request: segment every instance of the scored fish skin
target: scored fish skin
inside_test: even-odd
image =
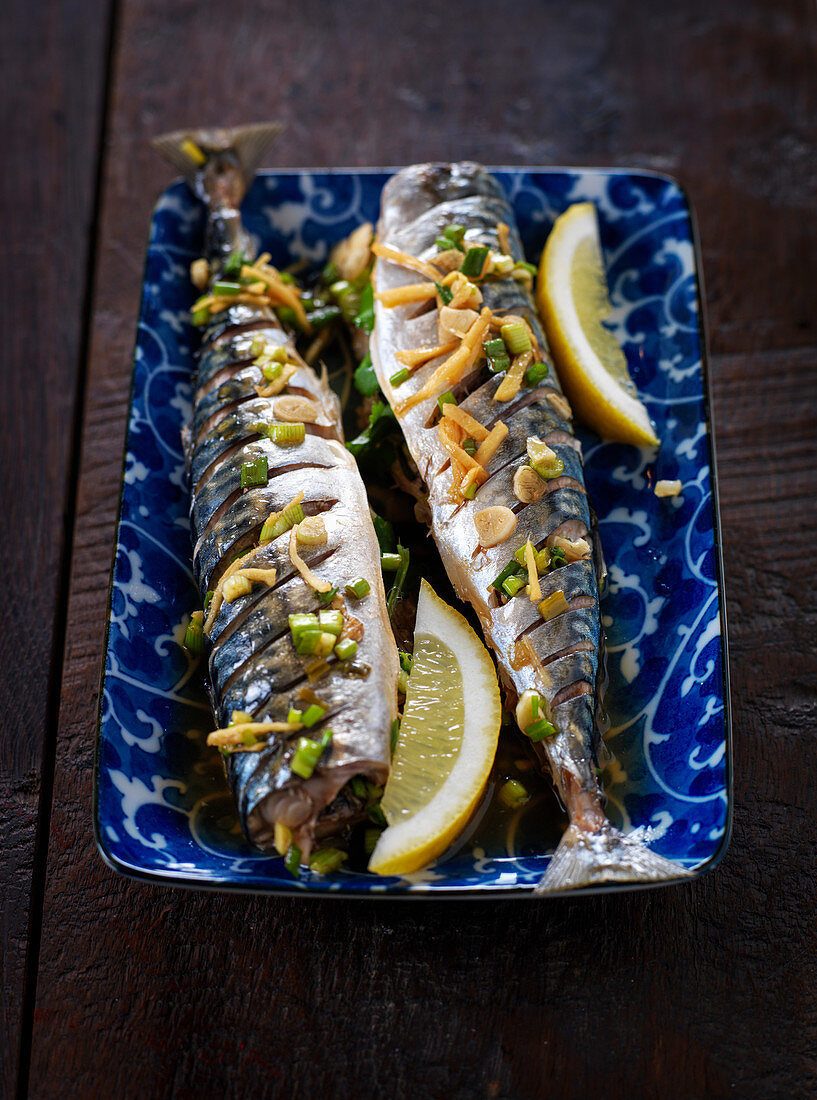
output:
[[[344,446],[339,402],[327,384],[297,354],[293,340],[270,307],[237,302],[214,316],[204,329],[194,385],[193,418],[184,435],[190,485],[194,575],[204,598],[236,556],[254,550],[241,568],[276,569],[275,584],[254,583],[251,593],[222,604],[208,634],[206,680],[218,727],[227,727],[234,710],[249,713],[255,722],[285,722],[291,708],[306,709],[299,692],[313,693],[328,707],[321,721],[307,729],[272,734],[259,750],[233,752],[223,760],[245,834],[257,847],[273,849],[276,821],[289,828],[306,864],[315,838],[337,834],[365,813],[365,803],[343,787],[357,774],[381,786],[389,773],[391,728],[397,712],[398,657],[387,610],[377,542],[364,485],[353,459]],[[207,207],[206,257],[215,273],[237,247],[254,255],[237,207],[256,168],[251,157],[239,155],[243,131],[186,133],[160,138],[156,146],[176,164]],[[359,644],[353,662],[331,660],[320,679],[310,680],[305,665],[315,659],[295,654],[287,615],[321,610],[315,593],[290,561],[290,532],[259,546],[260,528],[271,513],[280,511],[301,492],[304,515],[321,515],[327,530],[327,544],[297,547],[301,558],[317,577],[339,588],[347,627],[354,624]],[[275,402],[286,394],[310,399],[317,414],[302,443],[278,445],[255,429],[259,422],[277,421]],[[298,368],[280,394],[264,398],[255,391],[266,383],[250,349],[254,338],[261,336],[270,348],[281,346]],[[332,741],[309,780],[294,774],[290,768],[299,736],[318,739],[325,728],[333,731]],[[241,489],[241,465],[264,455],[268,461],[267,485]],[[177,151],[187,137],[196,142],[208,159],[203,167],[187,162]],[[360,600],[343,595],[344,585],[360,575],[369,581],[371,592]]]
[[[394,355],[399,351],[437,345],[437,309],[417,304],[387,308],[378,299],[370,350],[380,385],[395,410],[413,458],[428,488],[432,532],[456,593],[474,607],[487,640],[496,653],[503,682],[516,696],[531,688],[545,698],[557,734],[535,744],[537,755],[550,771],[571,821],[538,892],[582,887],[602,882],[679,878],[688,872],[650,851],[638,837],[624,837],[607,820],[596,772],[596,703],[602,642],[598,580],[604,569],[594,532],[595,522],[585,491],[580,446],[568,418],[554,367],[536,389],[522,388],[510,402],[496,402],[493,397],[504,375],[491,375],[484,360],[451,388],[460,407],[489,429],[500,419],[510,431],[487,467],[488,477],[471,501],[453,501],[450,456],[439,441],[436,394],[401,412],[401,403],[417,392],[446,357],[435,358],[396,388],[388,379],[401,365]],[[428,262],[439,249],[434,242],[450,224],[466,227],[464,246],[483,243],[500,252],[497,223],[508,225],[507,249],[516,261],[525,259],[512,210],[496,180],[480,166],[468,162],[450,165],[419,165],[399,171],[384,187],[378,242]],[[543,597],[561,588],[571,608],[547,623],[523,592],[503,605],[489,585],[528,538],[539,550],[553,534],[588,539],[594,558],[572,562],[539,579]],[[513,474],[526,459],[526,440],[534,435],[549,445],[565,465],[563,474],[549,482],[544,496],[525,506],[512,493]],[[543,352],[548,348],[530,293],[521,282],[507,278],[480,283],[485,308],[526,318]],[[494,504],[509,507],[516,513],[517,528],[506,541],[486,550],[480,547],[473,514]],[[382,257],[377,260],[373,279],[376,293],[418,281],[417,273]]]

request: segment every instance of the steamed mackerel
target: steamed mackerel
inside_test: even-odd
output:
[[[475,607],[487,641],[496,653],[503,683],[517,697],[530,688],[542,696],[557,734],[534,745],[543,765],[548,767],[571,820],[537,892],[549,892],[611,882],[666,880],[686,875],[682,868],[649,850],[636,834],[624,835],[610,824],[603,810],[604,797],[596,776],[598,734],[595,720],[602,644],[598,582],[603,566],[584,484],[581,451],[552,363],[544,381],[534,389],[523,388],[506,404],[493,399],[504,374],[491,375],[484,357],[451,387],[460,407],[489,429],[500,419],[510,431],[486,468],[488,477],[470,501],[452,495],[451,459],[439,440],[436,393],[406,409],[404,403],[421,389],[446,357],[440,355],[396,387],[388,380],[401,367],[396,352],[439,345],[437,308],[414,304],[388,308],[378,299],[371,355],[382,389],[395,409],[411,453],[428,488],[432,532],[457,595]],[[521,262],[524,257],[512,210],[496,180],[477,164],[411,166],[396,174],[384,187],[378,243],[428,262],[441,250],[435,242],[450,224],[466,227],[464,247],[484,244]],[[593,546],[593,558],[579,559],[540,578],[543,598],[562,589],[569,609],[547,622],[524,592],[504,603],[489,585],[528,538],[540,550],[556,535],[571,539],[586,538]],[[544,496],[525,506],[512,493],[515,470],[526,461],[526,440],[535,436],[547,443],[564,463],[563,474],[549,481]],[[544,354],[547,345],[529,292],[523,283],[508,277],[481,282],[482,304],[495,314],[523,316],[528,322]],[[510,538],[494,547],[481,549],[474,522],[474,513],[497,504],[513,509],[518,524]],[[375,294],[418,281],[417,271],[380,257],[374,271]],[[509,227],[504,250],[498,240],[498,224]]]
[[[234,711],[245,712],[256,722],[286,723],[291,707],[303,711],[315,695],[327,709],[320,722],[308,729],[275,731],[261,745],[225,756],[225,769],[248,840],[265,850],[274,847],[276,824],[288,828],[305,864],[315,839],[338,834],[365,814],[365,805],[347,785],[358,774],[381,786],[389,774],[391,726],[396,716],[397,653],[387,614],[378,547],[363,483],[343,440],[339,404],[324,378],[318,378],[297,354],[293,340],[267,304],[251,301],[234,304],[214,315],[204,329],[194,385],[193,416],[184,438],[190,485],[194,573],[204,600],[237,555],[247,555],[241,568],[277,570],[273,584],[253,583],[251,592],[223,604],[211,625],[207,646],[207,680],[217,726],[228,727]],[[239,249],[251,257],[256,253],[241,221],[239,205],[260,159],[277,133],[277,127],[259,126],[233,131],[179,132],[156,140],[156,147],[179,168],[207,211],[205,257],[210,263],[210,288],[221,275],[224,263]],[[316,594],[290,561],[290,531],[259,546],[260,529],[270,514],[281,510],[301,492],[304,516],[322,516],[328,536],[325,545],[298,546],[298,552],[316,577],[340,589],[336,601],[359,640],[353,663],[331,659],[319,680],[309,679],[306,666],[313,658],[296,655],[287,616],[320,611]],[[306,397],[315,408],[303,442],[279,446],[257,430],[258,425],[279,422],[275,406],[286,396]],[[268,350],[283,347],[296,371],[280,394],[259,397],[255,387],[265,388],[265,380],[250,348],[262,336]],[[296,744],[301,734],[317,741],[326,728],[334,735],[310,778],[300,778],[291,769]],[[241,467],[264,456],[269,471],[265,485],[241,489]],[[343,596],[345,584],[362,575],[370,582],[371,592],[361,600]]]

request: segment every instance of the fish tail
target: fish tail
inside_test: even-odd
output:
[[[159,154],[178,170],[192,189],[198,193],[203,175],[208,164],[216,157],[230,157],[237,166],[243,186],[243,193],[233,197],[239,202],[262,162],[280,134],[282,127],[280,123],[258,123],[226,129],[191,129],[174,131],[154,138],[152,144]]]
[[[560,842],[543,877],[533,890],[537,894],[548,894],[590,887],[607,883],[666,882],[692,877],[691,871],[647,848],[644,829],[625,834],[610,824],[606,823],[597,831],[584,831],[574,824],[569,825]]]

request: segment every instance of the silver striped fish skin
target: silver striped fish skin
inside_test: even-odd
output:
[[[378,545],[362,480],[343,440],[339,403],[327,384],[297,354],[293,340],[269,306],[237,302],[213,317],[203,330],[194,386],[193,418],[184,435],[190,485],[194,575],[204,599],[236,556],[254,550],[242,567],[277,570],[273,586],[255,583],[251,592],[221,605],[210,630],[207,646],[207,684],[218,727],[227,727],[234,711],[247,712],[255,722],[285,722],[292,707],[303,710],[314,695],[328,708],[320,721],[309,729],[271,734],[259,750],[231,752],[223,761],[243,828],[250,842],[266,850],[274,847],[276,822],[288,827],[305,863],[316,838],[339,833],[365,810],[346,785],[357,774],[381,786],[389,775],[391,727],[396,716],[398,659],[387,611]],[[241,146],[243,131],[169,135],[156,146],[178,166],[207,209],[205,258],[210,262],[211,286],[236,248],[254,255],[237,207],[255,170],[254,153]],[[347,625],[356,621],[358,651],[350,663],[331,659],[319,680],[310,680],[305,658],[296,654],[288,626],[288,614],[320,611],[316,595],[290,561],[289,532],[259,546],[260,529],[269,515],[282,509],[301,492],[304,515],[322,515],[327,531],[326,545],[297,547],[301,556],[315,575],[339,588]],[[275,403],[282,394],[309,398],[318,414],[301,444],[277,445],[255,427],[276,420]],[[265,381],[250,349],[255,337],[263,337],[269,348],[282,346],[298,368],[281,395],[260,398],[254,389]],[[309,779],[295,774],[291,766],[300,734],[317,739],[324,729],[332,729],[332,741]],[[268,460],[267,484],[241,489],[241,466],[262,456]],[[361,575],[369,581],[372,591],[361,600],[343,596],[344,585]],[[207,158],[203,166],[194,165],[177,152],[187,137],[195,141]]]
[[[488,476],[471,501],[453,500],[449,454],[440,443],[436,426],[440,415],[434,395],[401,412],[401,404],[416,393],[444,360],[444,355],[421,368],[397,387],[388,380],[399,367],[396,352],[438,344],[437,309],[412,305],[387,308],[378,300],[371,355],[382,388],[396,411],[410,451],[428,488],[432,532],[454,588],[477,612],[487,641],[496,654],[502,681],[514,698],[531,688],[542,696],[557,733],[534,745],[551,776],[571,821],[537,891],[583,888],[607,882],[679,879],[687,872],[648,849],[639,837],[625,837],[610,824],[603,811],[604,796],[597,779],[597,698],[603,640],[599,607],[599,578],[605,570],[595,534],[595,520],[585,489],[581,455],[554,367],[535,389],[523,387],[509,403],[493,399],[502,377],[491,374],[484,360],[451,388],[460,407],[489,429],[500,419],[510,431],[486,468]],[[500,253],[498,223],[507,225],[508,251],[516,261],[525,259],[513,212],[497,181],[480,166],[466,162],[448,165],[419,165],[399,171],[384,187],[378,237],[380,243],[428,262],[438,251],[435,241],[450,224],[465,227],[464,246],[486,244]],[[490,585],[528,538],[540,550],[554,535],[588,539],[594,558],[574,561],[540,578],[543,597],[561,589],[571,607],[547,622],[524,593],[503,604]],[[526,440],[533,435],[546,442],[564,463],[564,474],[548,482],[546,493],[534,503],[522,505],[512,493],[513,474],[526,460]],[[530,292],[520,280],[482,281],[483,308],[525,317],[544,353],[547,345]],[[480,547],[474,523],[474,513],[495,504],[512,508],[518,526],[507,541],[490,548]],[[378,293],[419,280],[416,272],[382,257],[375,266],[374,287]]]

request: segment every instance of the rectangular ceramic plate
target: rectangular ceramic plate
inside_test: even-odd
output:
[[[598,515],[611,586],[602,608],[607,635],[609,746],[615,758],[603,772],[610,817],[623,828],[649,827],[654,849],[698,873],[719,860],[727,843],[731,812],[730,747],[721,561],[695,240],[688,202],[674,180],[647,172],[516,168],[495,170],[514,206],[529,260],[536,261],[555,217],[573,202],[596,203],[613,308],[611,324],[662,440],[660,452],[607,443],[583,432],[587,487]],[[146,262],[112,583],[97,746],[95,825],[102,856],[117,870],[136,877],[180,885],[277,893],[444,897],[527,896],[548,865],[553,838],[510,819],[486,844],[480,831],[445,862],[413,877],[389,879],[342,871],[327,879],[306,872],[297,883],[286,873],[281,859],[253,851],[241,837],[217,753],[203,744],[212,719],[194,665],[181,645],[186,617],[200,602],[191,576],[188,496],[179,432],[189,416],[197,333],[189,325],[189,263],[201,253],[203,209],[181,182],[164,192],[154,212]],[[364,220],[377,221],[381,189],[390,172],[377,170],[291,171],[260,175],[242,208],[247,229],[280,267],[302,258],[321,264],[331,246]],[[651,490],[657,479],[682,479],[682,495],[660,501]]]

